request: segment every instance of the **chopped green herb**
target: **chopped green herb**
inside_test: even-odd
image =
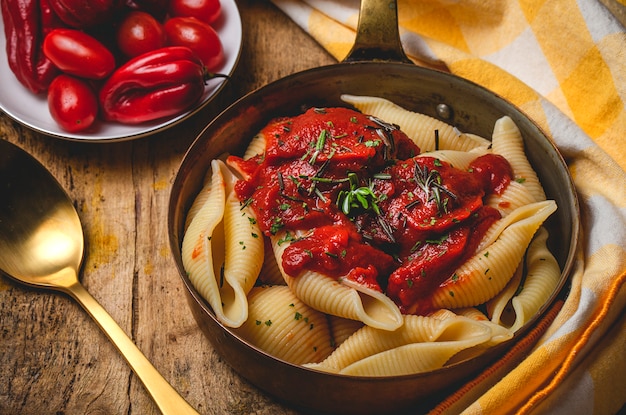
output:
[[[289,231],[287,231],[284,237],[280,239],[277,241],[277,245],[280,246],[284,243],[287,242],[292,242],[296,239],[295,238]]]
[[[413,253],[418,250],[419,247],[421,246],[422,242],[423,241],[419,240],[411,247],[410,252]]]
[[[249,206],[253,201],[253,199],[251,198],[249,198],[247,199],[241,203],[240,210],[242,210]]]
[[[377,203],[379,201],[373,190],[372,185],[359,187],[359,181],[358,176],[353,172],[348,173],[348,178],[350,185],[350,190],[343,190],[339,192],[336,205],[344,214],[349,215],[354,214],[355,210],[371,210],[378,215],[381,213]]]
[[[270,227],[270,233],[273,235],[275,235],[278,231],[284,227],[284,224],[281,217],[275,217],[271,226]]]

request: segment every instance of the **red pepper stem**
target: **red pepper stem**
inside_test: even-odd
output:
[[[223,78],[229,80],[230,80],[230,76],[225,74],[210,72],[204,70],[204,74],[203,77],[205,85],[206,85],[209,80],[216,78]]]

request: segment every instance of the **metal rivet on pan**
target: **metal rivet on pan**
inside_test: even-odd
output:
[[[452,111],[450,107],[448,105],[444,104],[438,104],[436,108],[436,111],[439,117],[446,120],[450,119],[452,115]]]

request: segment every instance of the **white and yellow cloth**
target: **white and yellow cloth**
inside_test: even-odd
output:
[[[480,84],[506,98],[520,108],[551,135],[566,160],[578,191],[581,204],[582,239],[571,278],[571,290],[563,305],[552,309],[553,319],[546,319],[505,357],[434,408],[432,414],[498,414],[503,413],[546,414],[616,414],[626,403],[626,123],[626,28],[599,0],[398,0],[398,11],[402,44],[408,56],[420,65],[448,68],[450,72]],[[271,1],[313,37],[338,60],[342,60],[353,46],[360,0],[273,0]],[[619,11],[626,7],[626,0],[612,0]]]

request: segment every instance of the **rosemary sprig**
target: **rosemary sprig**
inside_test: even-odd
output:
[[[385,159],[389,159],[395,151],[396,147],[395,140],[393,136],[393,132],[400,129],[398,125],[388,123],[378,118],[373,116],[369,116],[368,119],[376,124],[382,128],[376,128],[376,132],[377,134],[385,145],[384,155]]]
[[[448,200],[441,197],[443,192],[451,198],[456,200],[457,196],[441,184],[441,177],[439,171],[435,170],[429,170],[427,166],[422,166],[418,163],[415,163],[415,168],[414,177],[419,188],[425,193],[427,200],[434,200],[437,206],[439,214],[443,214],[448,213]]]
[[[318,136],[317,140],[315,144],[315,149],[309,160],[309,164],[315,164],[317,157],[322,151],[324,147],[326,140],[327,130],[323,129]]]
[[[393,229],[385,219],[382,215],[377,215],[377,220],[379,224],[392,243],[396,243],[395,237],[394,237],[393,233]]]

